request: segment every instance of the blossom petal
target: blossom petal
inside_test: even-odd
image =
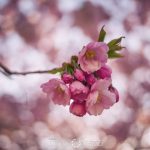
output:
[[[91,73],[98,70],[106,63],[108,58],[108,54],[107,53],[109,49],[106,43],[102,42],[92,42],[87,45],[88,46],[83,47],[83,48],[79,54],[79,57],[78,62],[80,65],[81,69],[85,71],[86,72]],[[89,59],[88,60],[86,53],[91,58]]]
[[[97,90],[103,91],[108,89],[111,84],[111,79],[102,79],[104,80],[101,79],[99,80],[98,80],[92,85],[91,90],[91,91],[95,90],[99,89]]]
[[[69,86],[71,94],[71,98],[74,100],[80,101],[84,101],[87,97],[89,90],[89,88],[84,85],[80,82],[78,81],[74,81],[71,85],[70,83],[70,88]]]
[[[52,79],[50,80],[46,83],[42,84],[41,87],[44,93],[45,92],[47,94],[48,98],[56,104],[61,105],[69,105],[70,103],[70,93],[69,89],[62,80],[56,79]]]
[[[116,104],[116,99],[115,94],[108,91],[106,91],[103,93],[102,102],[101,102],[103,106],[105,109],[109,109],[115,102]]]

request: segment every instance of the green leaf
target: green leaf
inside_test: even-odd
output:
[[[113,46],[108,50],[111,51],[119,51],[123,49],[124,48],[126,48],[119,45],[115,45]]]
[[[98,42],[103,42],[105,38],[106,34],[105,29],[104,31],[104,26],[103,26],[100,31],[99,35]]]
[[[78,61],[78,57],[74,55],[71,57],[71,62],[72,60],[76,62]]]
[[[63,68],[61,67],[59,68],[55,68],[51,70],[49,70],[49,72],[50,74],[54,74],[59,73],[63,71]]]
[[[120,43],[123,38],[126,38],[122,36],[123,37],[120,37],[116,39],[111,40],[108,44],[107,44],[109,48],[108,55],[109,58],[119,58],[123,57],[123,55],[119,53],[115,52],[118,51],[122,50],[122,48],[125,48],[121,46]]]
[[[109,51],[108,53],[108,57],[111,58],[121,58],[125,56],[121,55],[123,54],[117,53],[114,51]]]
[[[71,59],[71,64],[75,67],[79,66],[78,65],[78,57],[76,56],[72,56]]]
[[[74,66],[71,64],[67,63],[63,63],[62,67],[63,65],[63,70],[68,73],[71,74],[73,74],[74,70]]]
[[[126,37],[123,36],[122,37],[115,39],[112,40],[107,44],[110,49],[111,49],[112,46],[116,45],[121,42],[122,39]]]
[[[74,72],[74,71],[73,67],[69,67],[68,66],[67,71],[69,74],[73,74]]]

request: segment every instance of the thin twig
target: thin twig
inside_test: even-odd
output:
[[[0,68],[1,68],[0,72],[7,76],[16,75],[23,75],[36,74],[42,74],[53,73],[51,72],[55,69],[49,70],[42,70],[32,71],[20,72],[16,71],[12,71],[1,63],[0,64]]]

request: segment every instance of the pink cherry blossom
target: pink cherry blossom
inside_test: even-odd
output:
[[[109,87],[111,84],[111,80],[101,79],[99,80],[98,80],[93,84],[91,88],[91,92],[89,94],[86,102],[87,112],[91,115],[100,115],[103,111],[104,109],[108,109],[116,102],[116,98],[115,94],[109,91]]]
[[[80,103],[82,102],[73,102],[70,106],[70,113],[71,113],[77,116],[81,116],[80,117],[85,115],[86,113],[86,109],[85,100],[84,102]]]
[[[115,94],[116,98],[116,102],[120,101],[119,100],[119,93],[117,89],[114,87],[112,86],[108,89]]]
[[[85,76],[82,70],[78,69],[75,69],[74,75],[76,79],[80,81],[84,81],[85,80]]]
[[[64,73],[61,78],[62,78],[63,81],[67,84],[73,82],[74,78],[71,74],[65,73]]]
[[[41,85],[41,87],[43,91],[44,92],[48,95],[49,99],[53,101],[55,104],[62,105],[69,105],[70,103],[70,93],[69,89],[62,80],[56,79],[52,79],[47,82]]]
[[[103,42],[92,42],[87,45],[88,46],[83,47],[83,48],[79,54],[78,60],[78,64],[79,63],[82,70],[88,73],[91,73],[98,70],[106,63],[108,58],[108,54],[107,53],[109,49],[107,45]]]
[[[110,78],[112,73],[112,72],[111,68],[106,65],[102,67],[97,71],[96,70],[96,75],[100,78],[102,79],[106,78]]]
[[[89,85],[93,85],[97,79],[96,78],[94,75],[95,74],[87,74],[86,77],[86,81]]]
[[[73,100],[82,102],[83,101],[86,99],[88,94],[89,88],[84,85],[80,82],[78,81],[74,81],[74,82],[70,84],[70,87],[71,97]]]

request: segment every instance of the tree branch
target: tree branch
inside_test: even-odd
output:
[[[49,74],[47,73],[52,74],[54,74],[58,72],[61,72],[63,68],[55,68],[51,70],[44,70],[30,71],[23,72],[13,71],[11,70],[1,63],[0,64],[0,72],[7,76],[16,75],[22,75],[37,74]]]

